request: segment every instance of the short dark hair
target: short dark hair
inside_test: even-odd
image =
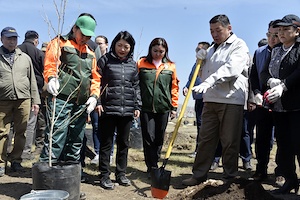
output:
[[[268,28],[274,27],[277,23],[281,22],[281,20],[279,19],[275,19],[277,20],[273,20],[269,22]]]
[[[25,34],[25,39],[35,39],[39,38],[39,36],[37,32],[33,30],[28,30]]]
[[[203,42],[199,42],[198,45],[203,44],[201,45],[206,45],[208,48],[210,45],[210,43],[205,41],[201,41]]]
[[[265,38],[261,38],[263,39],[259,40],[258,45],[258,47],[264,46],[264,45],[268,44],[268,40]]]
[[[212,18],[209,22],[211,24],[219,22],[224,27],[228,27],[226,26],[230,25],[230,21],[228,17],[226,15],[222,14],[218,15],[217,15]]]
[[[208,49],[210,47],[210,43],[209,43],[205,41],[201,41],[203,42],[199,42],[198,45],[201,45],[206,46],[205,50],[206,49]],[[195,50],[195,52],[198,52],[200,49],[197,47],[199,46],[197,46]]]

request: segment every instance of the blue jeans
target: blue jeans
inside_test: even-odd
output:
[[[199,142],[200,128],[202,123],[201,114],[202,116],[203,104],[203,99],[195,99],[195,109],[196,117],[197,127],[197,131],[196,146],[195,151],[196,153],[198,146]]]
[[[250,162],[250,160],[252,157],[252,152],[251,145],[253,141],[253,137],[254,133],[255,119],[254,112],[249,112],[246,110],[244,110],[243,119],[243,127],[241,139],[240,148],[240,156],[243,162]]]
[[[100,140],[98,134],[98,126],[99,116],[97,112],[97,111],[93,110],[90,114],[92,126],[93,130],[92,131],[93,136],[94,150],[96,154],[99,154],[100,144]]]

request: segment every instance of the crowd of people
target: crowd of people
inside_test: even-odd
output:
[[[87,121],[92,123],[94,148],[90,156],[91,162],[99,165],[100,179],[100,186],[106,189],[115,189],[111,176],[112,153],[116,143],[116,155],[115,182],[127,187],[132,183],[126,176],[130,129],[134,119],[140,119],[147,178],[151,178],[151,170],[158,168],[168,120],[177,117],[179,90],[179,81],[177,76],[175,63],[169,58],[167,41],[161,37],[154,38],[149,45],[147,54],[136,61],[133,59],[135,43],[133,36],[127,31],[121,31],[113,38],[109,49],[107,37],[95,35],[96,20],[90,13],[81,13],[67,35],[59,35],[48,43],[44,43],[41,50],[37,48],[39,41],[39,34],[33,30],[26,31],[24,42],[18,46],[18,33],[14,27],[6,27],[1,31],[0,68],[0,177],[5,175],[8,162],[13,171],[21,173],[24,169],[20,163],[25,159],[33,159],[32,144],[36,146],[36,152],[40,154],[39,161],[56,163],[63,162],[81,163],[84,168],[85,153],[89,150],[86,144],[85,129]],[[199,42],[196,51],[196,58],[202,61],[201,69],[192,90],[195,101],[195,107],[197,131],[196,148],[190,156],[194,158],[191,177],[182,181],[185,186],[197,185],[207,180],[210,170],[217,169],[221,158],[223,169],[223,180],[236,178],[238,170],[238,159],[242,158],[244,170],[252,170],[251,160],[252,156],[251,143],[256,132],[255,149],[257,164],[252,179],[262,181],[268,178],[267,170],[274,137],[277,143],[275,181],[281,187],[273,192],[285,195],[293,190],[297,194],[299,187],[295,158],[300,156],[300,137],[298,123],[300,119],[300,94],[298,90],[300,83],[300,18],[295,15],[287,15],[280,19],[273,20],[269,23],[265,40],[260,40],[252,60],[247,44],[232,31],[232,26],[228,17],[222,14],[212,17],[209,23],[213,42]],[[191,70],[189,79],[182,91],[186,96],[196,64]],[[8,138],[14,138],[13,146]]]
[[[276,176],[276,182],[280,188],[273,192],[279,194],[285,194],[293,191],[297,194],[299,186],[296,170],[295,158],[299,156],[299,138],[297,122],[299,110],[297,102],[299,94],[297,90],[300,84],[298,71],[300,66],[299,42],[300,20],[297,15],[286,15],[281,19],[270,21],[267,35],[267,44],[262,45],[263,40],[259,41],[259,47],[255,52],[253,60],[249,60],[249,51],[245,42],[234,34],[229,20],[226,15],[217,15],[210,20],[210,29],[213,40],[211,47],[206,51],[202,49],[197,52],[196,57],[204,61],[200,75],[202,82],[192,88],[195,92],[202,93],[204,104],[202,114],[202,123],[199,134],[198,147],[192,171],[193,173],[191,177],[182,181],[182,185],[191,186],[199,184],[207,180],[210,170],[214,165],[215,154],[220,146],[223,166],[223,180],[236,178],[238,170],[238,158],[246,159],[241,153],[243,149],[248,151],[247,155],[251,155],[251,136],[253,139],[253,130],[256,126],[256,139],[255,150],[258,163],[252,179],[260,181],[268,179],[267,168],[274,137],[275,136],[277,144],[276,161],[277,166],[274,172]],[[243,166],[246,170],[251,167],[246,161]],[[248,136],[241,140],[247,128]],[[243,109],[244,105],[246,109],[243,116]],[[255,117],[248,118],[250,113]],[[248,142],[243,144],[247,137]],[[248,117],[244,116],[246,111]]]

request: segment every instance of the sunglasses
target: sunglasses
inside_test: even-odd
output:
[[[278,34],[276,33],[271,33],[270,32],[266,33],[266,35],[267,37],[278,38]]]

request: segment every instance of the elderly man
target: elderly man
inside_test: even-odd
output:
[[[196,185],[206,180],[209,169],[214,158],[214,154],[219,141],[221,142],[222,148],[222,157],[225,179],[233,178],[237,175],[238,167],[238,161],[243,119],[243,109],[247,98],[248,88],[248,70],[250,63],[249,51],[246,43],[235,35],[232,31],[232,27],[228,18],[226,15],[217,15],[210,20],[210,30],[214,43],[206,52],[203,48],[197,53],[197,57],[206,61],[202,67],[201,78],[204,81],[199,85],[194,87],[193,90],[199,93],[203,93],[203,99],[204,105],[202,113],[202,124],[200,132],[199,144],[195,160],[193,166],[193,174],[191,178],[183,180],[182,184],[189,186]]]
[[[12,171],[22,171],[23,169],[20,163],[22,161],[21,157],[25,142],[25,133],[30,112],[30,108],[36,115],[39,110],[40,99],[32,63],[30,57],[17,48],[18,35],[16,31],[13,27],[6,27],[1,32],[1,41],[3,45],[0,48],[0,78],[1,82],[0,87],[0,177],[5,174],[6,161],[10,161]],[[10,128],[10,124],[13,120],[14,126],[14,143],[13,150],[7,155],[7,139]]]

